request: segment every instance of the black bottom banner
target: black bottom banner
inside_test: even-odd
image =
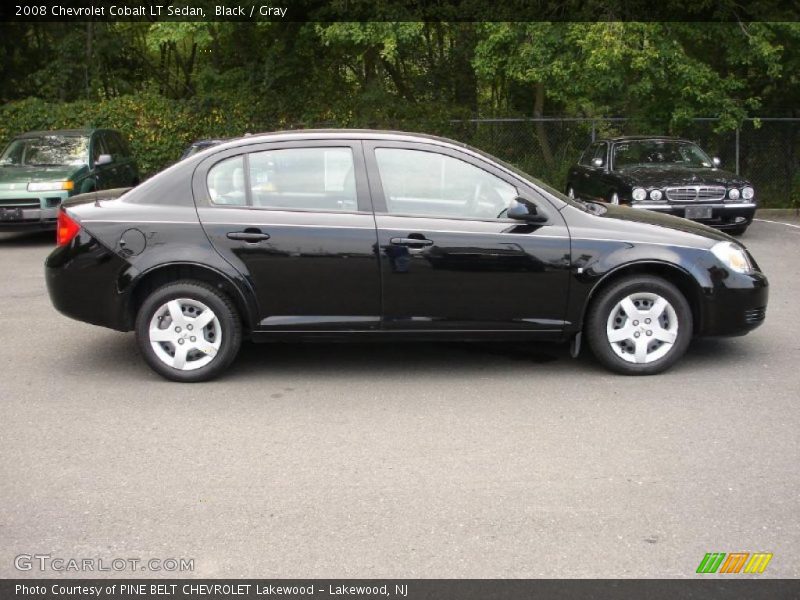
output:
[[[287,599],[368,600],[387,598],[398,600],[436,600],[565,599],[617,600],[634,599],[658,600],[699,599],[706,600],[729,599],[767,600],[800,599],[800,580],[770,579],[706,579],[664,580],[650,579],[600,580],[583,579],[573,580],[488,580],[423,580],[403,579],[327,580],[187,579],[17,579],[0,580],[0,599],[57,600],[89,599],[118,600],[220,600],[224,599],[253,600]]]

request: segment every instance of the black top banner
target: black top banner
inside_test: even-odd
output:
[[[800,580],[758,579],[714,579],[675,580],[484,580],[381,580],[377,579],[361,580],[250,580],[136,579],[132,580],[36,579],[0,580],[0,597],[4,600],[76,600],[81,599],[114,600],[270,600],[276,598],[284,600],[375,600],[388,598],[394,600],[624,600],[792,600],[800,598]]]
[[[494,0],[490,2],[483,0],[242,0],[238,2],[225,0],[158,1],[115,0],[107,1],[61,0],[13,0],[0,6],[0,21],[83,21],[96,20],[119,21],[241,21],[262,22],[285,21],[295,22],[370,21],[551,21],[555,22],[600,21],[679,21],[712,22],[797,21],[800,14],[800,3],[796,0],[763,0],[748,3],[736,0],[676,0],[668,2],[654,2],[650,0]]]

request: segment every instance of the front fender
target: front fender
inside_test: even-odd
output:
[[[628,242],[608,240],[573,240],[573,264],[567,320],[572,331],[581,331],[587,309],[595,294],[611,281],[628,274],[647,273],[665,277],[691,290],[690,303],[700,311],[699,322],[705,319],[703,298],[714,294],[717,266],[712,255],[704,249],[636,242]]]

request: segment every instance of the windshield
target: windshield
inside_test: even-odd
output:
[[[569,197],[561,192],[517,167],[505,161],[473,147],[464,145],[467,147],[490,160],[500,164],[523,179],[527,180],[562,201],[586,212],[590,212],[594,214],[601,214],[607,211],[602,204],[595,202],[591,202]]]
[[[21,138],[13,141],[8,145],[0,158],[0,166],[41,166],[82,165],[88,163],[88,152],[89,140],[88,136],[46,135],[41,137]]]
[[[670,140],[637,140],[615,143],[613,151],[614,170],[632,166],[667,166],[674,165],[698,168],[712,168],[712,161],[695,143]]]

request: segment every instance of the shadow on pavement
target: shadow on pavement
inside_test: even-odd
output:
[[[0,232],[0,246],[7,247],[55,246],[55,234],[54,230],[38,230],[34,231],[14,232]]]
[[[235,361],[223,376],[226,381],[275,376],[289,376],[313,379],[317,377],[371,377],[379,375],[405,375],[409,376],[439,374],[450,376],[461,373],[465,376],[503,374],[507,368],[518,375],[520,369],[532,368],[540,373],[555,369],[574,369],[585,376],[610,375],[594,358],[589,348],[584,347],[578,359],[571,359],[568,344],[525,342],[438,342],[374,343],[286,342],[258,344],[245,341]],[[109,332],[108,336],[87,348],[78,356],[70,360],[69,371],[74,372],[102,372],[137,378],[150,375],[156,380],[162,380],[150,371],[139,354],[133,333],[123,334]],[[694,339],[682,362],[683,368],[703,365],[712,368],[730,363],[747,362],[749,353],[746,344],[736,344],[734,340],[721,338]]]
[[[238,375],[275,372],[292,373],[302,372],[312,375],[323,373],[344,375],[382,373],[428,373],[462,371],[469,372],[513,364],[514,368],[526,365],[570,361],[567,345],[538,343],[434,342],[376,343],[298,343],[263,344],[245,343],[232,367]]]

